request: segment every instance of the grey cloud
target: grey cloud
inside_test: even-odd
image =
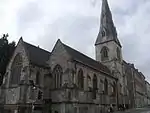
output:
[[[35,23],[40,21],[44,16],[43,14],[44,14],[43,10],[41,9],[38,3],[34,1],[35,2],[30,2],[24,5],[17,13],[18,17],[17,15],[18,19],[17,17],[18,30],[21,31],[23,31],[27,29],[33,25]]]
[[[98,32],[99,28],[100,4],[99,0],[92,1],[82,0],[54,0],[56,1],[43,0],[43,2],[37,0],[37,1],[28,3],[22,7],[19,11],[17,15],[17,20],[18,32],[22,34],[26,34],[26,37],[29,37],[33,36],[36,43],[42,47],[51,51],[57,39],[60,38],[63,42],[84,53],[94,58],[95,48],[94,50],[94,45]],[[123,51],[124,59],[131,63],[135,63],[136,67],[140,69],[147,77],[150,72],[148,68],[150,60],[150,55],[146,52],[149,50],[150,40],[149,35],[150,37],[149,29],[150,21],[150,4],[149,0],[108,0],[112,10],[114,21],[118,31],[118,36],[122,43],[123,47]],[[95,5],[89,5],[93,3]],[[29,38],[27,38],[28,42]]]
[[[150,80],[149,72],[150,74],[150,72],[148,68],[150,63],[150,54],[148,53],[149,49],[150,42],[149,35],[150,37],[149,28],[150,30],[149,26],[150,22],[149,23],[150,17],[150,16],[148,12],[150,8],[149,9],[150,3],[150,2],[146,1],[145,3],[141,4],[141,5],[137,10],[131,17],[126,20],[125,26],[121,27],[120,28],[122,34],[119,35],[122,37],[122,38],[124,50],[124,54],[125,58],[126,59],[131,62],[135,63],[136,67],[145,74],[146,77]]]
[[[51,49],[53,44],[59,38],[65,43],[66,43],[71,46],[90,56],[93,57],[94,57],[93,50],[94,52],[93,48],[98,32],[99,28],[97,27],[99,26],[98,22],[98,18],[94,17],[88,17],[79,15],[75,15],[71,16],[71,14],[69,14],[63,18],[57,20],[52,24],[48,25],[45,29],[45,31],[42,37],[45,37],[45,41],[44,39],[41,43],[41,45],[45,45],[50,51],[50,47]],[[41,38],[38,39],[41,40]],[[48,43],[45,43],[46,42]]]

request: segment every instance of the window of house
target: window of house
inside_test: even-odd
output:
[[[108,92],[108,83],[107,79],[105,79],[104,84],[104,92],[107,96]]]
[[[84,81],[83,70],[81,68],[78,72],[78,86],[80,89],[84,89]]]
[[[15,84],[19,84],[20,80],[21,72],[23,66],[22,63],[22,59],[21,54],[17,54],[15,57],[11,67],[11,74],[10,83],[11,85]]]
[[[108,59],[108,48],[107,47],[103,47],[101,51],[101,60],[103,61]]]
[[[60,65],[56,65],[53,70],[54,83],[56,84],[54,84],[55,88],[61,88],[62,82],[63,69],[62,68]]]

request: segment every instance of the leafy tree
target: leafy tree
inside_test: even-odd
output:
[[[1,73],[0,80],[0,85],[1,85],[4,74],[5,74],[7,65],[15,49],[15,45],[16,45],[14,41],[9,43],[8,39],[6,39],[10,36],[7,34],[3,34],[3,35],[0,39],[0,75]]]

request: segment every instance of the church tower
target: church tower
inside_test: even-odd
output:
[[[102,63],[107,66],[113,71],[116,71],[112,68],[116,68],[117,65],[117,68],[121,75],[122,71],[121,67],[122,61],[122,47],[118,39],[117,34],[116,28],[113,21],[112,16],[107,0],[102,0],[101,18],[100,23],[100,28],[99,33],[96,40],[95,44],[96,56],[96,60]]]
[[[122,104],[124,100],[122,95],[124,95],[124,86],[125,88],[124,79],[125,81],[123,74],[123,64],[122,51],[122,47],[118,39],[117,34],[116,28],[113,21],[112,16],[107,0],[102,0],[101,18],[100,23],[100,28],[99,33],[96,40],[95,44],[96,56],[96,60],[107,66],[111,71],[112,72],[112,76],[114,76],[118,78],[118,80],[117,84],[119,97],[118,97],[119,102],[117,103]]]

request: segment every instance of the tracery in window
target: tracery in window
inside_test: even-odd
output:
[[[15,84],[19,84],[20,80],[21,73],[22,67],[23,66],[22,63],[22,58],[21,54],[18,53],[15,57],[11,67],[11,74],[10,83],[11,85]]]
[[[61,66],[60,65],[56,65],[54,69],[53,70],[54,84],[55,88],[61,88],[62,84],[62,80],[63,70]]]

